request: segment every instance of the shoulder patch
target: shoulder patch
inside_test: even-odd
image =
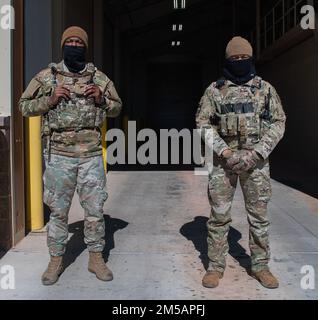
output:
[[[43,70],[36,75],[35,80],[36,80],[42,84],[46,83],[46,82],[51,80],[52,72],[50,68],[47,68]]]

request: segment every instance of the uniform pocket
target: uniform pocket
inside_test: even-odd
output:
[[[266,167],[262,169],[256,169],[251,175],[248,181],[247,182],[246,189],[248,201],[252,204],[255,204],[260,201],[266,203],[270,201],[272,193],[271,182],[269,174]]]

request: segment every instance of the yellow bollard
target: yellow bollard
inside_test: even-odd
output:
[[[105,172],[107,173],[107,145],[106,140],[107,124],[107,120],[106,120],[102,128],[102,140],[103,156]]]
[[[26,119],[26,145],[27,189],[27,226],[32,231],[41,230],[44,226],[44,216],[43,201],[42,162],[41,126],[41,117],[35,117]]]

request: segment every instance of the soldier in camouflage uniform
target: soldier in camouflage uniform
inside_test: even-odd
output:
[[[64,60],[58,64],[52,64],[33,78],[20,100],[20,109],[25,117],[42,116],[42,132],[45,143],[44,154],[46,165],[44,176],[44,201],[49,207],[51,211],[50,221],[48,225],[48,244],[51,260],[47,269],[42,277],[42,282],[45,286],[54,284],[63,270],[63,258],[68,238],[68,215],[74,193],[77,189],[81,205],[85,211],[85,242],[88,247],[90,255],[89,262],[89,271],[95,273],[98,279],[105,281],[111,281],[113,276],[103,260],[102,254],[105,244],[104,240],[105,230],[103,214],[103,207],[108,196],[105,190],[106,178],[102,155],[101,128],[107,117],[116,117],[120,114],[122,103],[115,89],[114,85],[105,74],[95,68],[93,64],[87,63],[85,57],[88,44],[88,37],[86,32],[78,27],[70,27],[64,32],[61,44],[64,55]]]
[[[240,37],[235,37],[229,43],[226,50],[226,59],[224,73],[224,78],[212,84],[206,91],[201,100],[196,119],[198,129],[202,130],[203,138],[206,144],[213,149],[213,169],[210,173],[208,191],[211,208],[211,217],[208,223],[208,246],[209,268],[202,281],[203,286],[210,288],[217,287],[226,267],[226,258],[229,248],[227,239],[231,222],[231,207],[238,180],[239,180],[243,191],[248,218],[250,234],[249,238],[252,264],[252,274],[265,288],[277,288],[280,284],[270,271],[268,265],[270,258],[269,235],[268,236],[269,223],[267,212],[267,207],[271,197],[271,190],[269,156],[284,135],[286,118],[280,99],[274,87],[256,75],[253,60],[253,50],[248,41]]]

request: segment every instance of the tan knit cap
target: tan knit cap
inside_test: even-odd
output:
[[[245,39],[241,37],[234,37],[228,44],[226,50],[226,58],[229,58],[236,55],[247,55],[251,57],[253,56],[253,49],[250,43]]]
[[[69,38],[73,37],[77,37],[81,39],[84,43],[87,49],[88,47],[88,37],[87,32],[83,29],[79,27],[75,26],[73,26],[66,29],[63,34],[61,42],[61,47],[62,49],[64,45],[66,40]]]

